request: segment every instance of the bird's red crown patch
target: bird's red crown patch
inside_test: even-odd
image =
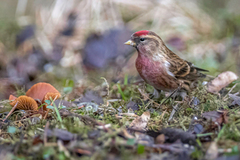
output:
[[[147,35],[149,32],[148,30],[143,30],[141,31],[135,32],[134,35],[137,36]]]

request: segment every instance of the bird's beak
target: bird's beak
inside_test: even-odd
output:
[[[128,40],[128,41],[123,44],[134,46],[132,47],[136,46],[136,43],[131,40]]]

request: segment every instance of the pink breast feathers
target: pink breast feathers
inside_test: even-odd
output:
[[[140,75],[147,83],[151,85],[155,88],[161,90],[172,90],[178,87],[179,86],[175,83],[173,83],[173,77],[168,74],[166,70],[165,66],[163,63],[154,61],[150,61],[148,57],[144,56],[138,56],[137,60],[136,61],[136,67]]]

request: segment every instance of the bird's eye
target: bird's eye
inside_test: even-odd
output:
[[[140,38],[140,41],[144,41],[146,39],[144,38]]]

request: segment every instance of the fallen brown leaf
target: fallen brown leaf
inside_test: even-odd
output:
[[[211,143],[206,153],[205,158],[206,159],[216,159],[218,155],[218,147],[215,141],[211,142]]]
[[[215,111],[209,111],[211,112],[206,112],[201,115],[208,120],[210,120],[214,123],[218,123],[220,126],[222,123],[226,123],[228,122],[228,118],[227,113],[229,112],[225,111],[221,112]]]
[[[238,79],[238,76],[234,73],[230,71],[225,71],[227,72],[224,72],[218,75],[214,80],[210,81],[207,85],[207,91],[211,93],[217,94],[221,89],[227,86],[232,82]]]
[[[145,130],[146,127],[149,119],[150,119],[150,112],[147,111],[145,112],[140,116],[133,120],[132,122],[129,126],[129,128],[139,130]]]
[[[76,149],[75,151],[80,154],[87,155],[91,155],[91,151],[80,149]]]
[[[165,135],[163,134],[161,134],[157,136],[156,141],[157,144],[163,144],[165,141]]]
[[[232,105],[236,105],[240,106],[240,97],[238,96],[236,96],[240,93],[238,92],[234,94],[229,94],[229,96],[232,100],[233,99]]]

